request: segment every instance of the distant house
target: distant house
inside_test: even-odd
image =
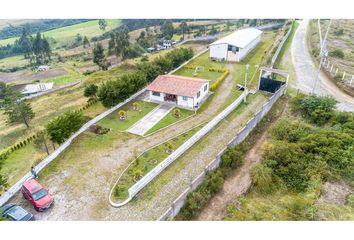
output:
[[[40,65],[42,66],[38,66],[37,70],[40,71],[46,71],[50,70],[50,66],[46,65]]]
[[[22,95],[28,96],[29,95],[34,94],[52,89],[53,87],[53,83],[51,82],[49,83],[42,83],[24,84],[19,85],[21,86],[14,87],[19,91],[20,91]]]
[[[154,52],[156,49],[154,47],[150,47],[146,49],[148,50],[146,51],[150,52]]]
[[[149,92],[149,97],[151,101],[156,102],[162,102],[174,104],[178,106],[184,107],[190,109],[194,109],[199,107],[209,95],[209,81],[207,80],[197,78],[181,76],[173,75],[160,75],[146,88]]]
[[[257,46],[261,39],[262,31],[255,28],[247,28],[245,29],[239,30],[229,35],[210,44],[210,59],[212,60],[225,61],[229,61],[238,62],[245,58],[249,52]]]

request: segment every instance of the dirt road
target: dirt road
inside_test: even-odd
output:
[[[212,198],[210,202],[207,207],[205,207],[199,216],[198,220],[206,221],[215,220],[222,220],[225,215],[225,212],[227,204],[247,192],[251,185],[250,171],[253,165],[261,161],[261,151],[260,149],[267,136],[267,132],[265,131],[245,157],[245,161],[242,167],[237,171],[230,177],[225,180],[222,191]]]
[[[295,34],[292,44],[291,49],[292,55],[292,59],[296,74],[296,87],[302,91],[308,93],[312,92],[313,87],[317,76],[317,68],[314,64],[309,52],[306,42],[306,33],[309,22],[309,20],[302,20]],[[334,97],[338,101],[337,108],[343,111],[349,111],[354,112],[354,98],[341,91],[322,71],[320,77],[315,90],[315,93],[319,95],[329,95]]]

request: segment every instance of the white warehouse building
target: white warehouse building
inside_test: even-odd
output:
[[[238,62],[245,58],[250,51],[256,47],[261,40],[262,31],[255,28],[244,28],[246,29],[239,30],[229,35],[210,44],[210,59],[220,61],[227,61]]]

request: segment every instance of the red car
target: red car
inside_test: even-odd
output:
[[[34,179],[32,179],[27,181],[22,185],[21,191],[24,197],[31,202],[34,207],[37,211],[43,211],[48,208],[53,204],[54,200],[53,196],[51,195],[47,189],[46,189]]]

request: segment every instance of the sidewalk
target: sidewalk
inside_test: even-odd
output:
[[[125,131],[127,132],[143,136],[147,131],[148,131],[155,125],[165,116],[169,113],[174,106],[173,105],[161,104],[145,116],[132,126],[128,129]]]

